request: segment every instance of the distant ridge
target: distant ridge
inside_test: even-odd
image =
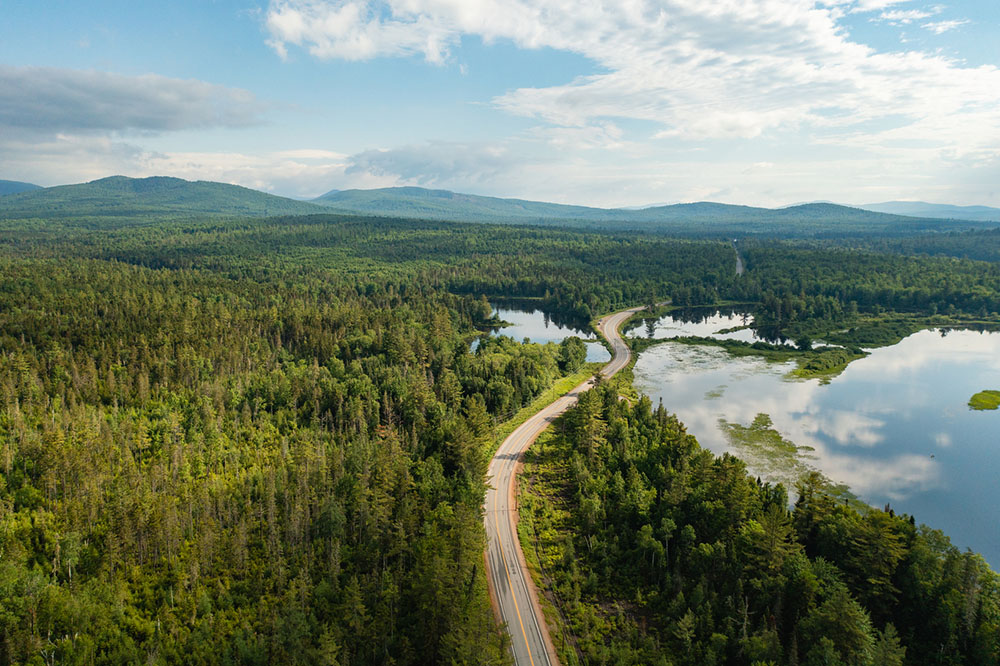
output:
[[[3,196],[40,189],[42,189],[40,186],[25,182],[5,180],[0,180],[0,196]]]
[[[944,204],[936,204],[919,201],[893,201],[874,204],[867,204],[859,207],[866,210],[901,215],[950,219],[960,220],[1000,222],[1000,208],[984,206],[960,206]]]
[[[968,223],[960,224],[872,211],[824,202],[816,202],[774,209],[708,202],[702,202],[632,208],[609,209],[490,197],[412,187],[398,187],[381,189],[332,191],[312,201],[345,213],[444,220],[528,224],[699,235],[753,234],[787,236],[819,236],[858,233],[908,233],[968,228]]]
[[[427,189],[418,187],[394,187],[368,190],[333,190],[313,200],[314,203],[351,212],[381,215],[392,215],[457,221],[527,219],[599,219],[605,209],[457,193],[446,190]]]
[[[190,181],[169,177],[132,178],[121,176],[113,176],[86,183],[37,189],[0,197],[0,218],[128,217],[171,216],[219,216],[252,217],[322,213],[325,209],[310,203],[293,200],[234,185],[204,181]]]
[[[640,221],[649,222],[671,220],[747,220],[764,218],[818,217],[849,214],[867,219],[874,219],[871,212],[830,203],[812,203],[776,209],[709,202],[684,203],[636,208],[616,208],[610,209],[473,195],[414,187],[396,187],[367,190],[333,190],[311,201],[315,203],[351,212],[455,220],[467,220],[471,217],[498,219],[524,218],[529,219],[560,219],[602,221]]]
[[[919,218],[819,202],[774,209],[709,202],[684,203],[633,209],[611,209],[482,196],[414,187],[333,191],[309,202],[280,197],[236,185],[165,177],[134,178],[114,176],[80,184],[36,189],[0,196],[0,219],[79,219],[91,224],[115,225],[153,223],[158,220],[220,217],[241,218],[308,215],[326,213],[480,223],[535,225],[606,231],[631,231],[682,236],[719,238],[753,235],[779,237],[840,237],[856,235],[905,235],[976,228],[992,228],[993,224],[976,220]]]

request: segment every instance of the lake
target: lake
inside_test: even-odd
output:
[[[562,321],[558,323],[549,315],[539,310],[533,310],[528,306],[521,306],[517,308],[500,306],[494,309],[495,316],[512,325],[493,329],[490,335],[505,335],[520,341],[526,338],[533,342],[544,344],[550,342],[559,343],[569,337],[576,336],[585,341],[587,349],[586,362],[610,362],[611,356],[607,349],[599,342],[594,334],[584,330],[581,325]],[[478,346],[478,340],[474,340],[472,350]]]
[[[751,425],[760,413],[768,415],[779,434],[804,449],[799,459],[836,482],[845,484],[864,501],[880,507],[886,504],[948,534],[957,547],[977,550],[996,568],[1000,563],[1000,531],[997,522],[1000,496],[1000,411],[975,412],[966,405],[970,397],[982,389],[1000,388],[1000,333],[926,330],[912,335],[895,346],[873,350],[870,356],[851,363],[843,373],[829,381],[784,379],[795,363],[770,363],[755,357],[732,358],[721,348],[665,343],[642,352],[635,367],[635,387],[674,412],[705,447],[719,454],[727,450],[749,461],[754,473],[778,479],[783,475],[764,459],[756,458],[726,434]],[[669,316],[650,324],[654,337],[710,335],[715,331],[742,325],[743,315],[714,311],[693,319]]]

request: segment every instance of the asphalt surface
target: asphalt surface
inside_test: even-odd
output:
[[[485,524],[488,537],[486,556],[488,577],[495,608],[510,637],[515,664],[533,666],[554,665],[559,663],[537,599],[537,593],[526,566],[517,535],[516,477],[523,453],[552,421],[575,404],[579,394],[591,388],[594,380],[590,378],[527,420],[502,443],[491,461],[488,471],[488,488],[485,500]],[[634,313],[644,309],[639,307],[608,315],[599,322],[599,332],[612,344],[613,358],[599,373],[607,379],[629,364],[631,352],[618,333],[620,325]]]

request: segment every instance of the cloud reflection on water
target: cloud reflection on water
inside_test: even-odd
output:
[[[753,357],[733,358],[720,348],[666,344],[644,351],[636,367],[636,385],[654,399],[662,398],[666,407],[675,412],[704,446],[718,453],[729,450],[729,443],[719,425],[720,419],[749,426],[758,413],[770,414],[777,432],[797,445],[812,447],[814,460],[807,461],[836,482],[847,484],[858,495],[871,501],[904,501],[928,492],[962,492],[963,465],[996,467],[995,455],[979,460],[981,422],[971,422],[965,403],[971,393],[986,387],[977,383],[1000,381],[1000,335],[967,331],[950,331],[943,337],[938,330],[917,332],[896,346],[872,350],[871,356],[851,364],[844,373],[825,386],[815,380],[789,381],[783,378],[795,365],[791,363],[775,364]],[[656,329],[674,335],[705,335],[708,328],[718,329],[719,319],[693,324],[663,318]]]

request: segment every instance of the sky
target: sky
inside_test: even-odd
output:
[[[609,207],[700,201],[775,206],[821,200],[852,204],[899,200],[1000,206],[1000,1],[981,0],[942,3],[917,0],[235,0],[175,0],[160,3],[108,0],[0,0],[0,178],[52,185],[81,182],[116,174],[138,177],[155,175],[228,182],[300,199],[332,190],[413,185],[487,195]]]

